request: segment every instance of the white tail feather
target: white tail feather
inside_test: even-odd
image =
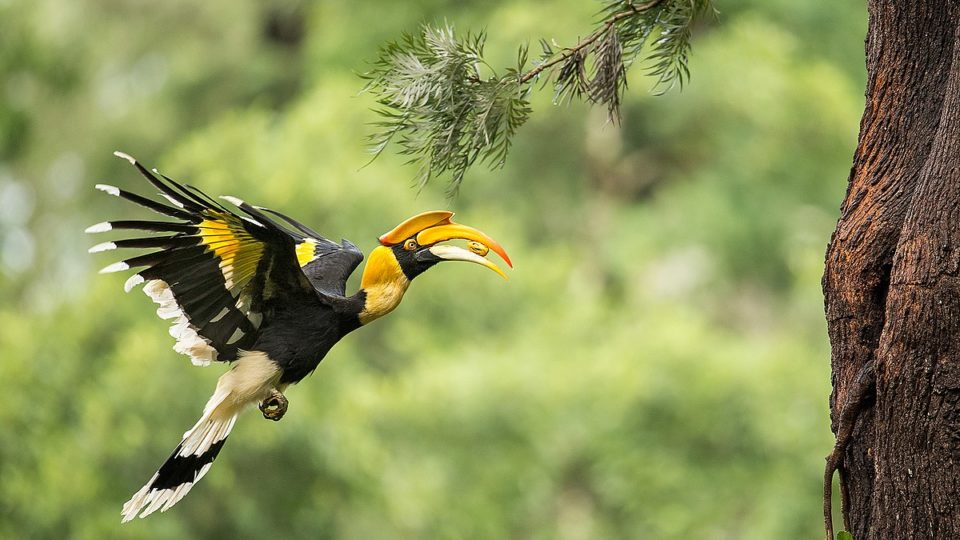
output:
[[[237,417],[244,407],[230,397],[230,390],[218,386],[218,390],[208,402],[203,415],[193,427],[185,433],[175,456],[171,456],[170,460],[192,456],[201,456],[210,450],[213,445],[226,439],[235,424]],[[158,478],[159,472],[152,477],[124,506],[122,512],[124,523],[138,517],[145,517],[158,510],[165,511],[182,499],[207,471],[212,463],[206,463],[195,474],[192,480],[170,488],[157,490],[150,488]]]
[[[243,353],[232,369],[220,377],[215,393],[206,404],[203,415],[193,427],[185,433],[175,453],[167,460],[190,459],[195,456],[200,458],[201,467],[195,471],[192,478],[165,489],[151,489],[155,482],[168,486],[171,478],[159,479],[163,466],[122,508],[122,522],[127,522],[137,517],[145,517],[158,510],[165,511],[182,499],[190,490],[209,470],[218,448],[213,447],[227,438],[235,424],[238,416],[247,406],[266,398],[277,385],[281,373],[277,364],[262,352]]]

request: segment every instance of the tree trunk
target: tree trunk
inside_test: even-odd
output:
[[[865,110],[841,216],[827,251],[823,286],[832,357],[832,429],[843,440],[844,421],[850,419],[851,436],[843,448],[840,475],[850,520],[848,525],[855,539],[960,538],[960,44],[960,3],[956,0],[870,0],[866,46],[868,78]]]

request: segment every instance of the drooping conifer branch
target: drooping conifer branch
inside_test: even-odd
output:
[[[380,120],[374,124],[377,131],[370,136],[372,153],[379,156],[393,141],[418,169],[417,180],[421,187],[437,176],[449,176],[451,192],[457,191],[468,169],[480,160],[491,167],[503,167],[517,129],[525,123],[531,111],[528,96],[538,81],[554,88],[554,103],[576,99],[605,106],[612,121],[619,121],[622,97],[627,86],[627,70],[638,61],[647,63],[649,74],[656,78],[653,90],[659,94],[675,86],[682,86],[689,79],[688,59],[692,26],[700,15],[711,11],[710,0],[650,0],[641,4],[628,0],[605,0],[595,31],[572,47],[561,47],[541,39],[542,55],[528,68],[528,47],[520,46],[515,66],[498,70],[484,60],[485,33],[456,36],[451,26],[424,25],[418,34],[404,34],[400,40],[386,44],[368,73],[366,89],[376,96]]]

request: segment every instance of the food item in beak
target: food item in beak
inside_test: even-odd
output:
[[[489,248],[481,243],[476,241],[469,241],[467,245],[469,250],[474,253],[482,257],[486,256],[489,251]]]

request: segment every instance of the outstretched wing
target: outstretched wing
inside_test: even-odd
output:
[[[340,245],[325,238],[315,231],[295,220],[279,212],[261,207],[255,207],[259,210],[275,215],[283,220],[295,230],[286,230],[295,240],[298,261],[304,273],[316,289],[328,295],[344,296],[346,281],[363,259],[363,254],[354,244],[342,238]]]
[[[156,251],[107,266],[101,273],[144,267],[126,281],[125,291],[145,282],[144,291],[160,306],[156,312],[161,318],[174,320],[170,333],[177,341],[174,349],[191,357],[195,364],[204,365],[216,360],[227,361],[236,359],[239,351],[253,346],[265,316],[269,318],[269,305],[289,299],[320,299],[298,263],[298,238],[259,210],[234,197],[223,197],[248,215],[242,216],[226,208],[196,188],[180,184],[165,176],[151,173],[130,156],[117,152],[118,156],[129,160],[172,206],[154,201],[112,186],[98,185],[98,189],[171,217],[177,221],[116,221],[99,223],[87,229],[89,233],[131,229],[165,234],[100,243],[89,250],[95,252],[124,248],[160,248]]]

